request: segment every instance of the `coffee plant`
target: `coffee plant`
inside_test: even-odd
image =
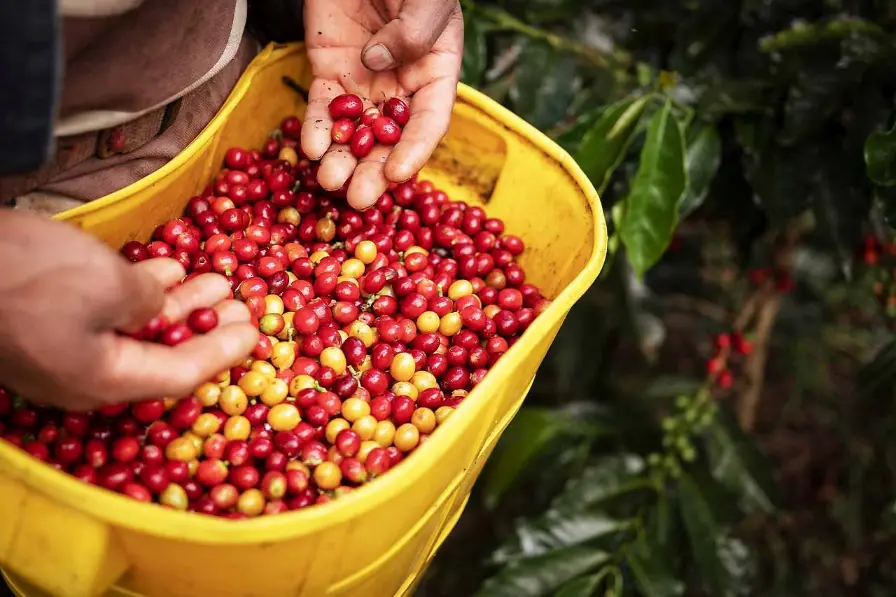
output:
[[[515,111],[570,152],[599,191],[610,229],[610,255],[599,280],[570,314],[526,401],[483,473],[462,519],[432,566],[418,594],[429,596],[517,597],[814,595],[891,595],[896,585],[896,492],[893,391],[896,374],[896,126],[896,2],[885,0],[465,0],[466,34],[463,79]]]

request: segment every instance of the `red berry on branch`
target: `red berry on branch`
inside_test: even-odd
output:
[[[714,342],[715,346],[719,349],[723,349],[731,347],[731,336],[725,333],[716,335]]]
[[[716,357],[711,359],[707,360],[706,365],[707,373],[711,375],[715,375],[724,369],[725,364],[723,360]]]
[[[752,343],[747,340],[739,333],[732,334],[732,347],[735,352],[742,355],[747,355],[751,354],[753,348]]]
[[[733,375],[731,371],[726,369],[719,374],[717,381],[719,387],[723,389],[729,389],[733,384],[734,379]]]
[[[770,278],[771,274],[770,269],[766,268],[756,268],[749,271],[748,275],[750,282],[756,286],[760,286]]]
[[[788,293],[794,290],[796,283],[792,276],[787,271],[780,271],[777,276],[775,288],[777,292],[784,294]]]

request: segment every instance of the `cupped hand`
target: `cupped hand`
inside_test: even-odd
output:
[[[33,214],[1,210],[0,215],[0,261],[4,266],[4,275],[0,281],[0,383],[33,401],[81,411],[109,403],[157,397],[182,397],[249,354],[258,340],[258,331],[249,323],[250,315],[244,304],[228,299],[229,283],[217,274],[203,274],[181,285],[185,272],[174,259],[153,259],[133,265],[102,243],[72,227]],[[135,340],[117,332],[135,332],[161,312],[171,321],[183,320],[194,308],[215,305],[220,323],[214,331],[172,347]]]
[[[322,159],[317,179],[326,190],[338,190],[352,177],[347,192],[348,203],[359,210],[371,206],[392,182],[399,183],[408,180],[423,167],[447,131],[455,98],[463,51],[463,20],[458,0],[305,0],[306,46],[314,77],[309,93],[309,103],[302,131],[302,150],[310,159]],[[403,130],[401,140],[393,147],[377,145],[369,155],[358,161],[344,145],[331,144],[332,120],[328,111],[330,100],[344,92],[359,95],[367,106],[377,105],[392,97],[402,98],[410,104],[411,118]]]

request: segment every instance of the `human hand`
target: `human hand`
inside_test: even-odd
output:
[[[0,261],[4,266],[4,275],[0,281],[0,379],[4,385],[35,402],[59,406],[71,410],[85,410],[109,403],[160,397],[182,397],[249,354],[258,340],[258,331],[249,323],[250,315],[244,304],[228,299],[229,285],[224,277],[207,273],[179,286],[186,272],[174,259],[152,259],[133,265],[99,241],[70,226],[32,214],[5,209],[0,212]],[[171,321],[183,320],[194,308],[214,305],[219,315],[219,327],[205,335],[195,337],[175,347],[138,341],[116,332],[135,332],[161,312]]]
[[[348,202],[359,210],[373,205],[391,182],[400,183],[409,179],[421,169],[447,131],[455,98],[463,51],[463,20],[458,0],[305,0],[306,46],[314,77],[309,92],[309,103],[302,131],[302,151],[311,159],[322,159],[317,180],[326,190],[338,190],[351,177],[347,193]],[[377,145],[369,155],[358,161],[346,146],[331,144],[332,121],[327,108],[333,98],[345,92],[359,95],[368,107],[398,96],[409,103],[412,115],[395,147]]]

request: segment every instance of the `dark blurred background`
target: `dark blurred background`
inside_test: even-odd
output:
[[[522,115],[570,151],[600,191],[611,229],[611,254],[599,280],[569,316],[525,403],[481,476],[465,513],[433,564],[419,593],[425,597],[747,596],[890,596],[896,593],[896,493],[893,391],[896,357],[892,334],[896,303],[891,223],[896,223],[896,139],[892,119],[896,86],[896,2],[833,0],[486,0],[464,3],[467,30],[463,79]]]

